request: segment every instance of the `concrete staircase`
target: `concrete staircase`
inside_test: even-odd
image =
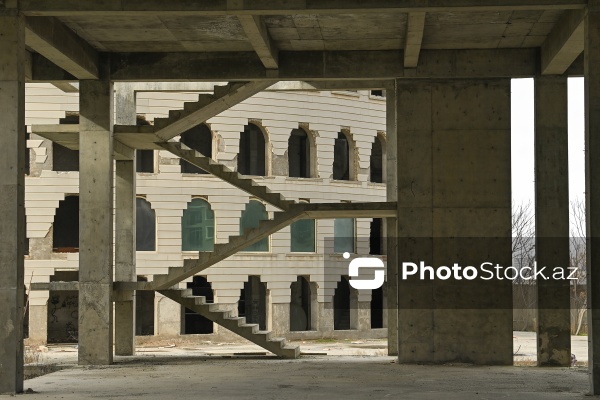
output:
[[[286,200],[281,194],[273,192],[268,188],[258,184],[253,180],[242,175],[213,160],[190,148],[179,142],[169,141],[171,142],[156,143],[161,147],[184,160],[213,175],[248,193],[253,196],[259,198],[272,205],[282,210],[288,210],[291,205],[296,203],[291,200]]]
[[[284,338],[273,338],[270,331],[260,331],[258,324],[249,324],[244,317],[231,317],[231,311],[219,310],[219,304],[207,304],[204,296],[193,296],[192,289],[180,289],[178,290],[160,290],[159,292],[163,295],[225,328],[235,333],[280,357],[292,359],[298,358],[300,354],[300,350],[299,346],[293,346],[288,344]]]

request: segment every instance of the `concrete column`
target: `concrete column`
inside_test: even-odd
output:
[[[591,394],[596,395],[600,394],[600,273],[595,272],[600,264],[600,124],[600,0],[590,0],[588,4],[588,10],[585,20],[585,47],[584,52],[586,129],[585,138],[586,177],[587,255],[587,287],[588,298],[587,302],[589,367],[591,388]]]
[[[115,280],[120,281],[136,282],[137,278],[136,273],[136,171],[135,149],[129,153],[131,160],[116,160],[116,169],[115,190],[116,194],[115,211]],[[135,354],[135,291],[121,292],[115,300],[115,355],[131,356]],[[136,125],[135,93],[127,82],[116,85],[115,101],[116,105],[116,123],[123,125]]]
[[[29,343],[38,344],[46,344],[48,335],[48,307],[49,291],[30,291],[29,296]]]
[[[563,270],[568,277],[569,255],[569,196],[568,173],[568,127],[567,78],[545,76],[535,78],[535,214],[536,236],[536,257],[538,265],[554,271],[558,268]],[[571,358],[570,325],[570,285],[568,280],[537,280],[537,366],[569,366]]]
[[[510,107],[510,79],[505,79],[421,81],[406,80],[398,81],[397,98],[398,248],[399,262],[423,262],[435,268],[457,262],[464,267],[490,261],[506,266],[511,266]],[[398,288],[399,362],[440,362],[459,361],[480,364],[512,364],[512,289],[510,280],[420,280],[418,275],[403,280],[399,270]]]
[[[0,17],[0,45],[3,50],[0,63],[0,105],[2,113],[2,122],[0,126],[0,231],[0,305],[0,327],[0,394],[13,394],[23,391],[23,328],[24,306],[24,199],[25,125],[25,100],[24,69],[25,59],[24,20],[12,6],[4,5],[5,9]]]
[[[113,84],[108,80],[82,80],[80,84],[80,215],[79,290],[79,365],[104,365],[113,363],[113,313],[112,294],[113,272],[113,115]]]
[[[397,271],[398,265],[396,235],[397,229],[395,218],[386,218],[387,244],[386,249],[387,263],[386,302],[386,313],[388,337],[388,355],[393,356],[398,355],[398,290]],[[386,155],[386,187],[387,201],[398,201],[397,157],[397,124],[396,85],[394,81],[394,87],[390,90],[386,90],[386,120],[387,124],[386,129],[387,148]]]
[[[273,303],[271,306],[273,318],[271,318],[272,322],[272,331],[274,335],[279,336],[283,336],[287,335],[290,331],[290,303]]]

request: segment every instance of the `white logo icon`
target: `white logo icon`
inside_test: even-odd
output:
[[[359,276],[359,268],[370,268],[375,269],[375,274],[374,278],[369,280],[359,279],[351,279],[349,282],[352,287],[356,289],[377,289],[383,286],[385,274],[385,267],[383,262],[381,259],[372,257],[360,257],[362,258],[357,258],[351,261],[349,265],[349,276],[353,278]],[[346,259],[350,258],[350,254],[346,252],[342,255]]]

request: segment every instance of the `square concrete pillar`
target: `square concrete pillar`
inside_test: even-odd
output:
[[[113,100],[113,84],[108,80],[81,80],[80,85],[80,210],[79,295],[79,365],[104,365],[113,363],[113,312],[112,295],[113,273]]]
[[[463,267],[489,261],[506,266],[511,266],[510,106],[510,79],[475,79],[469,80],[425,81],[397,80],[398,266],[398,311],[399,361],[437,363],[455,361],[479,364],[512,364],[512,300],[511,281],[419,279],[418,275],[402,280],[402,262],[422,262],[435,268],[459,262]]]
[[[588,10],[585,20],[585,47],[584,51],[586,131],[585,136],[586,177],[587,255],[587,287],[588,298],[587,302],[589,367],[591,388],[591,394],[600,395],[600,273],[596,270],[600,268],[600,106],[600,0],[590,0],[588,4]]]
[[[386,218],[387,243],[386,250],[387,263],[386,280],[386,305],[385,310],[387,323],[388,339],[388,355],[393,356],[398,355],[398,292],[397,269],[398,265],[396,236],[397,228],[395,218]],[[387,142],[386,161],[386,191],[387,201],[397,201],[398,180],[397,179],[397,121],[396,87],[395,82],[393,88],[386,91],[386,136]]]
[[[0,45],[3,50],[0,60],[0,105],[2,113],[2,122],[0,126],[0,295],[0,327],[0,394],[13,394],[23,391],[23,328],[24,306],[24,205],[25,119],[25,99],[24,68],[25,62],[24,21],[15,9],[5,9],[0,17]]]
[[[535,78],[535,193],[536,259],[538,266],[554,271],[558,268],[564,271],[564,276],[569,276],[569,195],[568,172],[568,127],[567,76],[544,76]],[[570,285],[568,280],[540,279],[537,283],[537,366],[569,366],[571,358],[570,315]]]

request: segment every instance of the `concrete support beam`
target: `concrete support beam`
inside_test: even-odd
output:
[[[600,0],[590,0],[585,20],[585,59],[584,63],[585,77],[585,118],[586,122],[585,143],[586,186],[587,246],[587,303],[588,333],[589,372],[592,395],[600,395],[600,274],[597,269],[600,264],[600,138]]]
[[[510,109],[510,79],[438,81],[410,80],[398,81],[397,101],[398,245],[399,262],[424,262],[428,265],[439,266],[455,262],[461,265],[478,265],[491,259],[502,265],[511,265]],[[481,281],[422,279],[417,275],[404,280],[399,274],[398,287],[399,361],[409,363],[420,362],[439,363],[458,361],[480,364],[512,364],[512,282],[505,280]]]
[[[386,218],[387,230],[387,272],[386,291],[388,343],[388,355],[393,356],[398,354],[398,283],[397,279],[398,265],[397,243],[396,240],[397,227],[395,218]],[[396,86],[394,82],[393,88],[386,90],[386,142],[387,146],[386,157],[386,193],[388,202],[397,202],[398,199],[397,160],[397,119]]]
[[[97,51],[90,45],[57,19],[52,17],[30,17],[26,19],[26,45],[69,73],[79,79],[98,79],[98,63],[99,57]]]
[[[568,126],[567,77],[537,77],[535,81],[535,215],[536,237],[536,258],[539,266],[546,266],[550,270],[563,269],[565,276],[569,275],[569,195],[568,172]],[[570,284],[568,280],[551,280],[537,280],[537,360],[538,366],[569,366],[571,361],[570,308]]]
[[[406,39],[404,49],[404,68],[416,68],[418,64],[425,24],[425,20],[426,12],[412,12],[408,14],[406,34]]]
[[[14,9],[5,11],[0,18],[0,46],[3,50],[0,60],[0,107],[3,117],[0,126],[0,213],[0,286],[0,327],[0,394],[15,394],[23,391],[23,328],[24,306],[24,243],[25,231],[24,222],[25,128],[25,76],[24,72],[25,50],[24,22]]]
[[[557,23],[541,47],[541,72],[545,75],[562,75],[571,65],[583,51],[584,47],[584,22],[585,10],[575,10],[566,12],[562,18]]]
[[[269,34],[265,23],[263,17],[254,15],[240,15],[238,18],[247,37],[266,69],[278,69],[278,53],[279,51]]]
[[[80,206],[79,299],[79,365],[104,365],[113,363],[113,316],[112,293],[113,271],[113,120],[113,84],[107,80],[82,80],[80,84]]]

